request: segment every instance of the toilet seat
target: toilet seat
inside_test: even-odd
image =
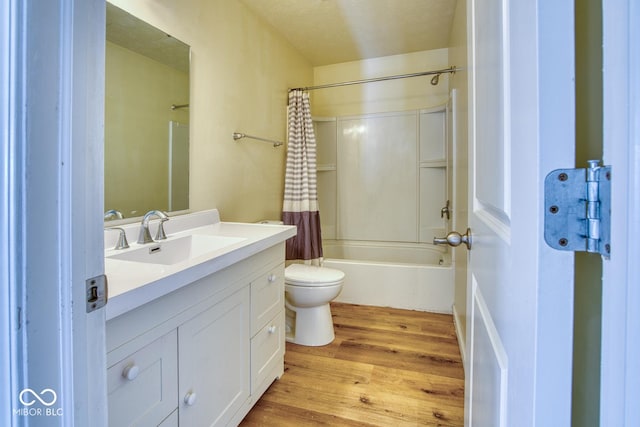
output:
[[[340,284],[343,280],[345,275],[342,271],[334,269],[322,267],[303,264],[292,264],[285,269],[285,283],[289,285],[305,287],[315,287],[328,286]]]

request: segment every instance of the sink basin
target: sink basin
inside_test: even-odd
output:
[[[242,237],[213,236],[209,235],[189,235],[178,239],[152,243],[145,245],[141,248],[109,256],[108,258],[113,259],[146,263],[170,265],[186,261],[237,243],[247,239]]]

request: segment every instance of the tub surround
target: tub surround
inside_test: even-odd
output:
[[[106,320],[111,319],[163,296],[199,279],[223,269],[286,240],[296,234],[296,227],[290,226],[267,224],[251,224],[227,222],[221,222],[218,210],[214,209],[200,212],[172,217],[163,225],[169,242],[192,234],[212,236],[237,237],[243,240],[180,263],[165,265],[135,262],[111,258],[154,244],[140,245],[136,243],[140,226],[138,222],[121,226],[125,231],[131,248],[123,250],[114,250],[118,235],[117,231],[105,230],[105,271],[108,278],[109,290],[109,299],[106,308]],[[153,221],[150,228],[151,234],[155,235],[158,221]]]

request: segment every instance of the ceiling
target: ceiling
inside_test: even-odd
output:
[[[241,0],[244,4],[276,29],[304,56],[315,66],[324,65],[447,47],[456,4],[456,0]]]
[[[189,72],[189,46],[123,10],[107,2],[106,7],[106,39],[111,42],[184,72]]]

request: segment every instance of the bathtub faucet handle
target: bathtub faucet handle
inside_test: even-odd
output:
[[[450,200],[447,200],[446,202],[446,206],[444,206],[441,210],[440,215],[441,213],[441,218],[445,218],[444,217],[446,214],[447,220],[450,220]]]
[[[468,250],[471,250],[472,238],[471,231],[468,227],[464,236],[455,231],[449,232],[446,237],[442,238],[434,237],[433,242],[434,245],[443,244],[447,244],[453,247],[457,247],[461,244],[465,244]]]

